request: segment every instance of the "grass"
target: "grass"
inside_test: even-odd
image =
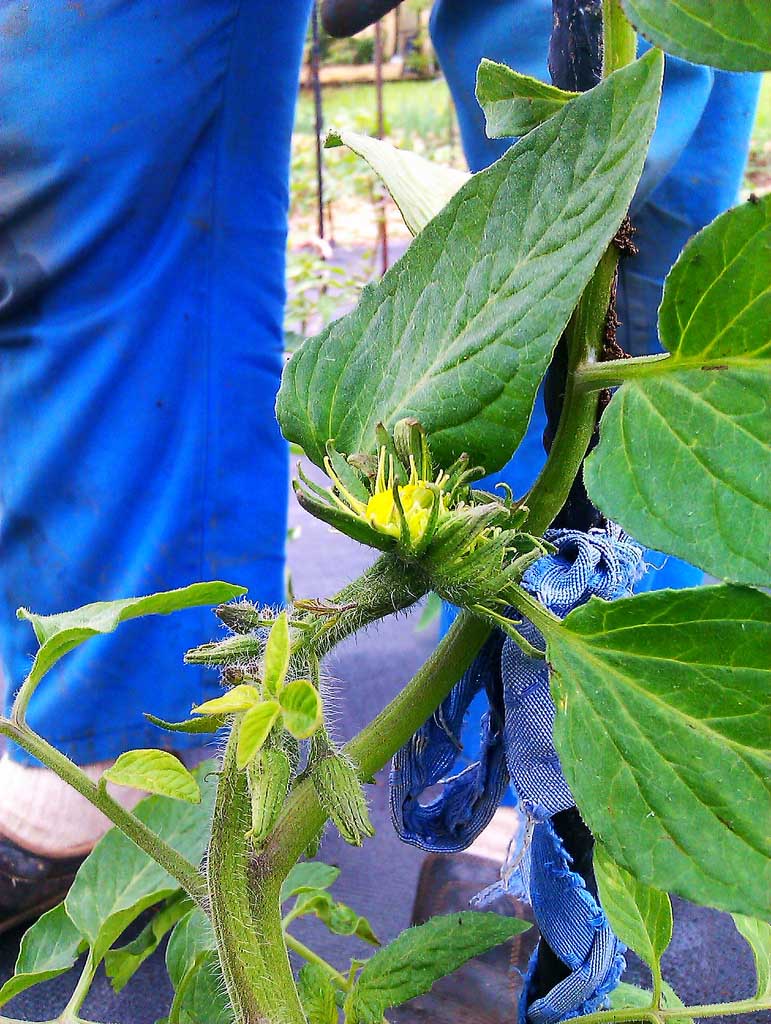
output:
[[[428,140],[441,140],[444,144],[459,147],[452,106],[448,89],[442,78],[428,81],[410,81],[388,82],[383,86],[385,135],[409,148],[424,149]],[[373,135],[376,129],[375,91],[373,85],[325,87],[322,94],[324,127],[354,130]],[[313,96],[309,90],[303,90],[299,97],[294,132],[302,134],[314,134]]]

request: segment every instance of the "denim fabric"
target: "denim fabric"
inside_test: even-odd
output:
[[[0,2],[0,167],[0,702],[7,701],[29,669],[35,636],[13,616],[20,604],[45,613],[182,586],[200,579],[223,579],[248,586],[250,599],[271,604],[283,601],[288,453],[273,414],[282,364],[284,279],[291,131],[310,0],[273,4],[218,0],[91,0],[87,3]],[[141,717],[143,711],[178,720],[194,702],[218,692],[215,673],[181,663],[184,650],[210,638],[217,624],[206,608],[189,610],[165,620],[139,619],[72,652],[43,682],[30,709],[31,725],[79,763],[107,759],[130,747],[199,745],[200,736],[163,735]]]
[[[571,859],[549,821],[536,824],[528,856],[523,863],[522,874],[543,937],[560,959],[571,969],[571,973],[545,996],[531,1002],[530,983],[539,951],[534,953],[521,998],[520,1019],[531,1024],[550,1024],[596,1010],[602,1006],[606,996],[616,985],[625,967],[624,952],[626,947],[614,935],[598,902],[588,890],[581,875],[571,871]]]
[[[571,973],[521,1016],[532,1024],[548,1024],[596,1008],[616,983],[623,967],[622,946],[612,933],[599,906],[579,874],[570,870],[570,859],[548,819],[575,805],[551,739],[555,712],[550,694],[548,663],[525,653],[513,640],[496,632],[438,711],[397,755],[391,777],[391,809],[395,828],[403,840],[435,852],[451,852],[468,846],[490,820],[508,780],[526,819],[501,871],[501,880],[480,894],[475,902],[481,906],[503,892],[525,895],[531,901],[541,932],[550,947],[570,969]],[[645,571],[644,550],[612,523],[591,531],[555,530],[546,535],[557,550],[534,563],[523,576],[522,585],[560,618],[593,596],[609,601],[627,595]],[[475,695],[484,690],[489,706],[483,718],[480,759],[459,773],[445,778],[463,753],[458,739],[466,712]],[[535,648],[544,649],[543,637],[526,619],[516,628]],[[420,794],[435,784],[444,784],[443,793],[432,802],[420,804]],[[528,985],[537,961],[537,952],[528,975]]]
[[[475,661],[436,712],[395,756],[390,776],[390,809],[395,828],[402,840],[425,850],[446,853],[464,850],[488,824],[499,804],[508,783],[505,755],[500,683],[502,635],[495,633],[486,643]],[[447,776],[461,753],[460,731],[470,703],[483,687],[486,691],[490,710],[481,718],[480,759],[455,774]],[[425,791],[441,783],[443,791],[432,800],[421,804],[420,797]]]

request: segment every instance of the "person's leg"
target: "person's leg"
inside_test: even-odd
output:
[[[29,667],[35,637],[13,614],[19,605],[50,614],[93,601],[131,596],[216,578],[248,585],[251,599],[272,604],[282,601],[288,457],[272,412],[281,366],[289,147],[309,0],[269,3],[99,0],[84,7],[43,0],[35,5],[11,2],[0,13],[0,155],[4,184],[0,205],[0,655],[7,703]],[[40,686],[29,713],[30,724],[81,764],[103,761],[130,747],[191,745],[200,739],[168,736],[147,725],[142,711],[177,719],[216,685],[216,674],[181,664],[185,649],[210,638],[217,621],[204,609],[161,619],[138,620],[69,654]],[[15,748],[8,754],[21,765],[31,760]]]

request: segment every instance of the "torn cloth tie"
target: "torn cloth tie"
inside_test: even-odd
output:
[[[521,1024],[550,1024],[597,1009],[618,980],[624,965],[622,943],[614,936],[598,903],[590,865],[579,873],[556,826],[571,814],[584,829],[552,743],[554,713],[546,661],[528,656],[514,641],[495,631],[441,707],[395,756],[390,783],[391,813],[401,839],[428,851],[446,853],[466,849],[488,824],[509,783],[527,820],[525,836],[502,870],[501,881],[480,896],[482,903],[505,891],[528,897],[547,949],[536,950],[524,983]],[[561,617],[594,595],[608,601],[630,594],[633,585],[644,573],[643,550],[613,524],[588,531],[554,530],[546,535],[557,551],[541,558],[526,571],[521,584],[548,609]],[[481,722],[480,760],[453,774],[462,750],[459,739],[464,717],[473,697],[485,689],[489,707]],[[564,967],[560,981],[542,992],[543,960],[555,954]],[[544,650],[543,637],[526,619],[516,628],[532,646]],[[439,793],[426,800],[426,791],[441,785]]]

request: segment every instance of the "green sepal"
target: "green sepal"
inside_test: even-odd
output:
[[[287,795],[291,776],[290,760],[282,749],[273,746],[262,748],[247,768],[251,802],[251,828],[248,834],[257,848],[269,837],[275,824]]]
[[[360,543],[385,551],[392,550],[398,541],[392,536],[378,532],[367,525],[365,521],[352,514],[348,514],[336,506],[322,503],[305,490],[300,482],[294,480],[292,485],[299,504],[312,515]]]
[[[351,760],[341,753],[329,752],[313,765],[310,771],[310,775],[322,806],[328,813],[344,840],[351,845],[361,846],[364,838],[374,836],[374,828],[371,822],[365,798],[357,769]]]
[[[151,714],[145,712],[144,717],[153,725],[168,732],[194,734],[207,734],[214,733],[224,725],[227,719],[227,715],[213,715],[190,719],[178,722],[170,722]]]
[[[343,455],[336,450],[332,441],[328,441],[326,445],[327,457],[332,470],[342,485],[350,494],[356,500],[366,504],[370,496],[369,490],[363,481],[361,475],[357,469],[353,467]]]

